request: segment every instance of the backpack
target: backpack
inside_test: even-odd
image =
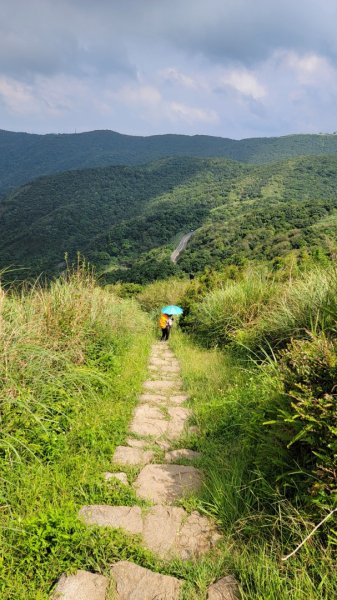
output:
[[[167,315],[162,313],[160,316],[159,323],[159,325],[161,329],[165,329],[167,325],[168,320],[168,316]]]

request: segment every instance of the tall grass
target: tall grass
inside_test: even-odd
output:
[[[255,323],[251,324],[246,323],[246,331],[242,332],[241,340],[250,347],[255,349],[259,346],[278,348],[284,346],[293,338],[306,337],[310,331],[315,332],[323,331],[336,334],[337,308],[337,270],[333,267],[326,269],[317,269],[296,280],[291,280],[279,286],[275,293],[264,307]]]
[[[143,309],[148,312],[160,310],[161,306],[166,305],[175,305],[180,303],[183,296],[190,285],[190,281],[187,279],[181,279],[174,277],[164,280],[160,280],[146,286],[142,292],[137,295],[137,299]]]
[[[247,272],[241,281],[234,282],[228,281],[223,289],[219,289],[209,292],[201,302],[194,305],[188,319],[191,331],[202,342],[212,346],[225,345],[232,342],[236,332],[244,326],[248,326],[255,322],[263,309],[275,292],[276,286],[263,272]]]
[[[317,268],[308,273],[300,274],[297,279],[290,278],[285,281],[275,281],[271,273],[251,270],[243,274],[242,280],[235,282],[228,281],[222,289],[212,290],[192,305],[190,313],[186,321],[187,328],[201,342],[209,346],[224,346],[229,345],[247,348],[255,352],[262,350],[268,353],[283,347],[294,337],[307,337],[309,332],[327,331],[334,335],[336,331],[337,309],[337,270],[333,265],[328,268]]]
[[[211,514],[218,520],[224,536],[222,555],[227,560],[221,565],[223,576],[232,571],[240,582],[243,600],[278,600],[289,598],[293,600],[329,600],[337,595],[337,580],[332,549],[321,542],[318,536],[312,538],[309,544],[305,544],[297,554],[286,562],[281,562],[281,557],[293,550],[312,528],[315,523],[305,511],[289,501],[277,481],[282,469],[295,470],[297,466],[263,425],[269,403],[278,392],[268,371],[262,373],[258,370],[243,368],[240,362],[228,352],[223,354],[216,350],[204,350],[191,343],[184,335],[175,335],[171,342],[181,361],[186,388],[191,394],[194,414],[200,433],[194,440],[194,448],[202,451],[206,483],[204,494],[198,505],[199,509]],[[203,573],[204,582],[210,575],[210,569]]]
[[[90,503],[135,504],[139,501],[131,490],[116,482],[106,485],[102,472],[108,471],[115,446],[124,441],[130,417],[146,372],[148,351],[152,338],[151,323],[135,302],[121,300],[97,286],[90,273],[81,270],[53,283],[48,290],[37,286],[20,292],[1,293],[0,380],[1,423],[0,456],[1,475],[0,486],[1,509],[0,514],[1,547],[0,556],[0,596],[5,600],[46,600],[54,583],[63,571],[80,567],[101,571],[117,558],[137,556],[140,563],[152,560],[135,541],[116,531],[88,530],[76,519],[79,506]]]

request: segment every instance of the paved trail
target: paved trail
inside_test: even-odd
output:
[[[120,506],[94,505],[82,507],[78,516],[88,525],[121,528],[127,533],[140,535],[144,546],[164,561],[178,558],[182,560],[194,560],[211,550],[221,537],[213,522],[196,511],[189,513],[174,504],[184,496],[198,491],[203,484],[203,473],[197,466],[200,454],[187,448],[172,449],[182,435],[193,429],[189,424],[192,411],[186,406],[187,396],[183,391],[179,363],[165,342],[153,344],[149,367],[150,378],[146,381],[130,426],[130,433],[125,445],[117,447],[113,459],[114,471],[105,473],[105,479],[117,478],[125,485],[129,485],[127,470],[136,465],[141,470],[132,485],[140,498],[146,499],[152,506],[144,511],[138,506]],[[151,571],[127,561],[120,561],[111,566],[111,576],[115,592],[115,600],[179,600],[183,580]],[[73,575],[61,577],[52,598],[63,600],[106,600],[109,578],[82,570]],[[229,575],[210,586],[207,595],[208,600],[238,600],[237,582]],[[163,457],[162,461],[155,460],[158,455]]]
[[[193,231],[189,233],[184,235],[180,241],[177,247],[172,253],[170,258],[175,265],[180,255],[185,249],[189,240],[193,236],[194,232],[195,231]]]

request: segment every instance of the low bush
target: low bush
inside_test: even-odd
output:
[[[286,428],[289,436],[287,444],[294,459],[302,470],[301,477],[313,502],[323,508],[332,508],[337,505],[337,394],[336,390],[337,374],[337,343],[328,339],[322,334],[312,335],[310,340],[293,340],[287,348],[280,353],[278,364],[278,372],[284,387],[284,402],[278,413],[274,428],[277,437],[277,430]]]

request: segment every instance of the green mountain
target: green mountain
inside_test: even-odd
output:
[[[56,275],[64,266],[64,254],[68,252],[71,261],[79,250],[111,281],[118,280],[144,281],[164,276],[181,269],[188,272],[201,270],[206,266],[220,267],[224,264],[239,263],[245,259],[276,259],[294,250],[319,248],[332,253],[336,245],[337,203],[337,156],[303,157],[261,166],[249,165],[224,159],[172,158],[136,167],[110,167],[72,171],[41,178],[18,189],[4,199],[0,208],[0,267],[23,267],[20,277],[35,276],[42,272]],[[194,229],[195,234],[175,267],[170,263],[169,255],[180,235]]]
[[[260,164],[276,161],[301,155],[337,154],[337,135],[291,135],[283,137],[243,139],[239,141],[225,138],[198,135],[194,136],[178,135],[161,135],[145,137],[129,136],[106,130],[75,134],[53,134],[41,135],[11,132],[0,130],[0,195],[38,177],[62,171],[112,165],[137,165],[171,156],[208,157],[224,157],[234,160],[251,163]]]

